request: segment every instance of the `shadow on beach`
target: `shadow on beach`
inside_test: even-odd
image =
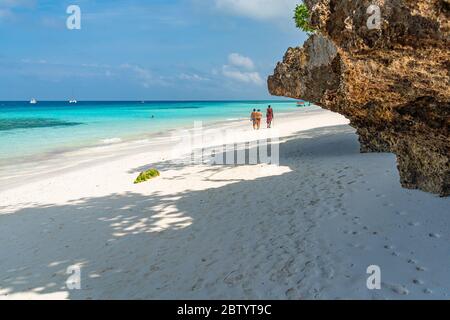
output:
[[[355,214],[346,209],[346,199],[340,195],[352,192],[354,197],[367,196],[365,189],[356,188],[342,177],[344,168],[358,166],[358,161],[349,162],[349,158],[370,159],[371,155],[361,155],[355,132],[347,126],[336,126],[302,132],[286,139],[280,146],[281,166],[289,167],[290,172],[252,180],[234,179],[227,185],[200,191],[188,190],[182,193],[142,195],[138,193],[114,194],[105,197],[77,199],[66,205],[35,206],[0,216],[0,291],[7,298],[19,293],[34,292],[34,298],[45,297],[79,299],[168,299],[287,298],[326,298],[325,289],[333,284],[333,277],[345,268],[345,256],[337,252],[338,259],[333,255],[318,230],[320,222],[335,219],[353,219]],[[67,290],[64,283],[68,277],[66,270],[69,265],[82,266],[81,282],[82,290]],[[381,175],[392,159],[372,155],[382,163],[372,169]],[[148,166],[158,168],[164,175],[164,170],[183,170],[167,161]],[[228,168],[221,166],[208,166],[206,178]],[[375,194],[368,200],[367,207],[379,206]],[[388,181],[390,188],[400,188],[394,178]],[[139,167],[131,170],[138,173],[149,167]],[[361,273],[361,281],[365,281],[365,274]]]

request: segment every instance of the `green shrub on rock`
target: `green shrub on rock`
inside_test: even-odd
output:
[[[294,18],[297,28],[301,29],[303,31],[309,33],[307,34],[315,33],[315,30],[311,27],[309,22],[310,18],[310,14],[308,9],[305,4],[301,4],[296,6]]]

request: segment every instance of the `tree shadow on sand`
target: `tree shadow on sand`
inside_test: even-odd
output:
[[[299,260],[315,261],[318,256],[309,256],[306,249],[314,242],[314,215],[327,213],[318,213],[314,204],[304,199],[321,199],[318,191],[339,192],[333,178],[323,185],[314,185],[316,177],[344,166],[348,156],[359,155],[359,144],[353,130],[347,126],[336,126],[305,131],[288,138],[280,146],[281,166],[290,167],[290,172],[251,180],[237,179],[224,186],[198,191],[189,191],[167,195],[156,193],[144,196],[138,193],[114,194],[103,197],[77,199],[65,205],[33,206],[0,216],[0,293],[5,297],[14,297],[15,293],[33,292],[37,298],[44,296],[75,299],[142,298],[150,299],[185,298],[279,298],[290,289],[291,284],[311,275],[307,269],[295,270]],[[67,277],[66,270],[69,265],[81,265],[81,290],[67,290],[65,283]],[[162,171],[173,168],[168,161],[149,165]],[[225,169],[221,165],[204,169],[213,174]],[[328,172],[321,172],[320,161],[327,157]],[[312,217],[299,224],[296,217],[310,215]],[[262,204],[263,211],[256,211],[255,203]],[[149,167],[134,169],[141,172]],[[250,198],[247,190],[254,190]],[[280,228],[287,231],[280,236]],[[80,229],[85,236],[80,237]]]

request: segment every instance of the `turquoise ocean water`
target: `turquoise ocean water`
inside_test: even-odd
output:
[[[217,121],[243,119],[248,118],[253,108],[258,108],[264,111],[270,103],[275,111],[284,113],[297,110],[296,103],[291,101],[254,101],[210,102],[204,102],[80,102],[76,104],[70,104],[66,102],[40,102],[34,105],[24,102],[0,102],[0,165],[31,158],[43,154],[136,139],[179,127],[192,127],[195,121],[202,121],[206,124]]]

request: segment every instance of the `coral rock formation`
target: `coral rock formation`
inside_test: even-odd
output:
[[[450,133],[450,0],[304,0],[311,13],[311,25],[318,31],[307,40],[302,48],[289,48],[282,62],[278,63],[274,73],[268,80],[270,94],[308,100],[324,108],[340,113],[349,118],[352,126],[356,128],[360,139],[362,152],[392,152],[396,154],[402,185],[408,188],[417,188],[447,197],[450,193]],[[374,11],[368,7],[376,3],[380,9],[380,24],[374,29],[369,23]]]

